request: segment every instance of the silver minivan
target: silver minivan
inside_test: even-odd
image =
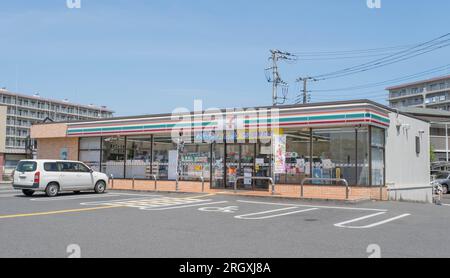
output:
[[[45,192],[47,196],[52,197],[56,196],[59,192],[70,191],[77,193],[84,191],[94,191],[97,193],[105,193],[109,180],[107,175],[93,170],[83,163],[78,161],[39,160],[21,160],[18,164],[13,173],[13,189],[20,190],[27,196],[31,196],[36,192]]]

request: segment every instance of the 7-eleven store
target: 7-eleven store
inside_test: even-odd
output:
[[[429,170],[429,154],[428,123],[393,111],[382,105],[366,100],[301,105],[215,111],[209,110],[196,113],[152,115],[79,122],[43,124],[32,126],[32,137],[37,140],[37,158],[80,160],[97,170],[114,177],[110,184],[116,188],[154,190],[156,176],[158,190],[170,191],[175,190],[190,192],[208,192],[237,192],[241,194],[268,195],[325,199],[388,199],[387,185],[394,184],[395,195],[407,199],[428,201]],[[396,162],[400,158],[415,165],[412,170],[415,177],[411,178],[405,164]],[[402,125],[408,128],[408,135],[403,132]]]

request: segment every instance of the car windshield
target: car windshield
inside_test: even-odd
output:
[[[18,163],[16,170],[19,172],[32,172],[36,171],[37,163],[32,161],[22,161]]]
[[[449,175],[449,173],[441,173],[437,175],[436,178],[437,179],[447,179]]]

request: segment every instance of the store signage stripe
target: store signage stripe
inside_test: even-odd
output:
[[[278,120],[279,122],[300,121],[306,121],[318,119],[338,118],[342,118],[342,114],[338,115],[334,114],[328,114],[330,115],[314,116],[292,117],[286,118],[288,117],[282,117]],[[355,118],[366,117],[368,118],[372,117],[377,118],[382,121],[388,122],[391,121],[387,118],[385,118],[369,113],[357,113],[353,114],[345,114],[345,118]],[[264,124],[267,123],[272,123],[274,119],[248,119],[250,120],[245,120],[245,124],[260,123]]]
[[[279,108],[279,114],[287,117],[292,116],[317,115],[328,113],[348,113],[356,111],[368,111],[379,115],[383,117],[387,117],[387,113],[383,113],[381,108],[368,104],[360,104],[356,105],[352,104],[353,105],[339,105],[322,107],[318,106],[311,107],[285,108]],[[94,122],[72,123],[68,123],[69,126],[77,127],[79,128],[96,126],[113,125],[118,122],[122,125],[138,125],[142,123],[149,124],[159,124],[173,121],[173,116],[169,115],[165,116],[154,116],[148,115],[141,118],[129,119],[95,120]],[[222,115],[215,113],[207,114],[209,113],[193,113],[195,114],[179,115],[181,118],[185,116],[189,117],[193,117],[194,121],[200,121],[197,119],[201,117],[200,122],[205,117],[214,118]],[[247,113],[251,115],[251,111],[262,112],[266,111],[270,113],[270,107],[265,108],[263,107],[248,111],[223,111],[230,115],[239,115]]]
[[[353,120],[340,120],[318,121],[313,121],[301,123],[297,122],[298,123],[284,123],[279,126],[295,126],[316,125],[332,124],[359,123],[373,123],[384,127],[388,127],[389,125],[385,123],[374,120],[368,119],[355,119]],[[103,135],[126,134],[135,134],[139,133],[160,132],[169,132],[173,129],[161,129],[159,130],[147,130],[125,131],[101,132],[97,132],[75,133],[69,135],[72,136],[78,136],[89,135],[93,136],[96,135]],[[200,131],[204,129],[196,129],[195,131]],[[246,128],[251,127],[255,127],[253,126],[246,126]]]
[[[372,123],[377,124],[384,127],[388,127],[389,125],[375,120],[365,119],[359,119],[355,120],[343,120],[321,121],[314,121],[302,123],[284,123],[279,126],[294,126],[299,125],[297,126],[314,125],[332,124],[353,123]],[[104,135],[125,134],[130,134],[147,133],[151,132],[155,133],[158,132],[162,133],[165,132],[169,132],[173,129],[161,129],[157,130],[147,130],[125,131],[99,132],[95,132],[75,133],[69,134],[70,136],[97,135]],[[195,129],[192,131],[201,131],[205,129]],[[246,128],[252,127],[254,126],[246,126]]]
[[[148,131],[165,130],[169,130],[175,128],[187,128],[192,126],[197,127],[201,125],[199,124],[193,125],[189,123],[175,123],[167,125],[155,125],[133,126],[122,126],[102,128],[73,129],[69,128],[67,132],[69,134],[90,133],[103,132],[101,133],[111,132],[128,131],[143,130]],[[315,121],[320,120],[348,119],[359,118],[373,118],[383,122],[390,123],[389,119],[387,119],[368,113],[363,114],[355,114],[333,115],[310,117],[282,118],[278,120],[279,124],[287,123],[291,122],[298,123]],[[215,127],[218,123],[210,122],[202,123],[200,128],[205,127]],[[260,125],[268,125],[273,121],[271,120],[267,121],[263,121]],[[245,124],[249,124],[253,121],[245,121]]]
[[[100,131],[104,132],[113,131],[128,131],[144,129],[146,130],[161,129],[168,129],[170,130],[174,128],[188,128],[192,126],[201,126],[199,125],[195,125],[188,123],[172,123],[174,124],[162,125],[158,125],[150,126],[152,125],[136,126],[121,126],[111,127],[103,128],[105,127],[100,128],[72,129],[68,128],[68,133],[72,133],[93,132],[100,132]],[[218,125],[215,123],[206,122],[208,123],[203,123],[200,128],[214,127]]]
[[[153,122],[146,122],[140,125],[136,124],[127,124],[121,123],[120,126],[124,128],[130,127],[141,128],[144,124],[145,128],[149,127],[154,128],[173,127],[174,123],[172,122],[161,122],[157,123]],[[93,123],[93,124],[88,126],[84,125],[69,125],[69,130],[73,130],[76,132],[83,130],[90,129],[99,128],[95,131],[99,131],[101,127],[104,130],[108,130],[108,128],[117,128],[117,126],[109,124],[110,125],[101,124],[101,125]],[[304,114],[300,118],[297,113],[295,116],[294,114],[289,116],[285,115],[280,116],[280,120],[281,119],[288,121],[288,119],[303,120],[313,117],[314,116]],[[246,123],[255,122],[271,122],[273,118],[262,118],[256,119],[252,118],[250,119],[246,118]],[[209,122],[194,121],[191,125],[198,126],[204,126],[217,124],[217,121]],[[388,121],[387,116],[374,113],[372,113],[376,111],[371,111],[371,113],[367,113],[367,115],[371,115],[375,118],[377,118],[383,121]],[[336,114],[332,114],[328,113],[320,113],[321,117],[326,117],[330,115],[338,115]],[[190,125],[190,122],[178,122],[177,125]],[[352,114],[346,113],[347,117],[351,117]],[[360,113],[365,113],[360,111],[356,111]],[[351,112],[356,112],[355,110]]]
[[[103,121],[99,123],[97,121],[90,123],[69,123],[68,125],[72,128],[82,128],[105,127],[110,127],[119,124],[122,126],[128,126],[151,125],[164,125],[173,123],[173,121],[178,121],[169,117],[163,120],[155,121],[150,117],[147,119],[130,120],[118,121],[118,120],[107,122]],[[279,117],[303,117],[328,114],[358,113],[367,112],[373,113],[378,115],[382,117],[388,117],[388,115],[373,109],[349,109],[345,110],[341,109],[341,110],[324,111],[316,112],[310,111],[306,112],[288,113],[284,113],[280,109]],[[187,117],[193,117],[193,122],[200,124],[203,124],[203,118],[212,118],[216,116],[209,114],[205,114],[203,115],[192,115]],[[239,114],[230,112],[227,116]],[[199,117],[203,117],[200,120],[196,119]],[[262,118],[268,119],[269,117]],[[179,118],[183,118],[182,116]]]
[[[170,131],[174,128],[178,128],[182,129],[192,127],[188,124],[183,125],[173,125],[168,127],[164,127],[160,128],[144,126],[145,127],[136,127],[132,128],[126,127],[121,127],[102,129],[102,128],[79,130],[68,130],[67,135],[84,134],[91,134],[95,133],[106,134],[118,133],[131,132],[155,132]],[[302,121],[281,121],[278,123],[280,126],[284,125],[295,124],[306,125],[304,124],[312,123],[329,122],[333,120],[339,122],[346,121],[350,121],[355,118],[358,121],[363,121],[370,119],[370,117],[365,118],[363,117],[356,118],[352,117],[341,119],[338,117],[323,117],[320,119],[310,119]],[[262,124],[251,125],[247,124],[244,126],[249,127],[254,126],[258,127],[271,126],[271,124],[261,123]],[[202,129],[206,128],[213,129],[217,126],[211,125],[210,127],[209,125],[204,127],[193,127],[193,129]],[[388,126],[389,124],[384,118],[377,122],[383,122],[384,125]],[[378,120],[378,117],[373,117],[373,118]]]
[[[155,133],[170,132],[174,129],[169,128],[171,129],[150,129],[134,130],[120,131],[122,130],[113,131],[101,132],[103,131],[89,132],[91,131],[85,132],[71,133],[67,135],[69,136],[73,136],[94,135],[104,135],[125,134],[146,133]],[[211,128],[197,128],[191,129],[195,132],[196,131],[208,130],[212,130],[216,129],[213,127],[209,127]]]

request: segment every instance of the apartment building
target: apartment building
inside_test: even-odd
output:
[[[38,94],[32,96],[11,92],[5,89],[0,89],[0,106],[4,107],[0,111],[0,142],[0,168],[0,181],[4,173],[8,173],[16,165],[18,161],[31,155],[31,150],[30,146],[34,143],[30,140],[30,128],[32,124],[39,123],[46,121],[52,121],[56,122],[65,121],[88,120],[108,118],[113,117],[113,111],[104,106],[82,105],[72,103],[67,100],[57,100],[40,97]]]
[[[391,107],[420,118],[430,122],[430,141],[434,156],[434,161],[449,161],[450,153],[449,147],[450,143],[449,138],[450,130],[450,75],[439,77],[390,87],[385,90],[389,90],[389,103]]]
[[[429,108],[450,111],[450,75],[443,76],[434,78],[410,83],[390,87],[385,90],[389,90],[389,103],[392,108],[414,107]]]

